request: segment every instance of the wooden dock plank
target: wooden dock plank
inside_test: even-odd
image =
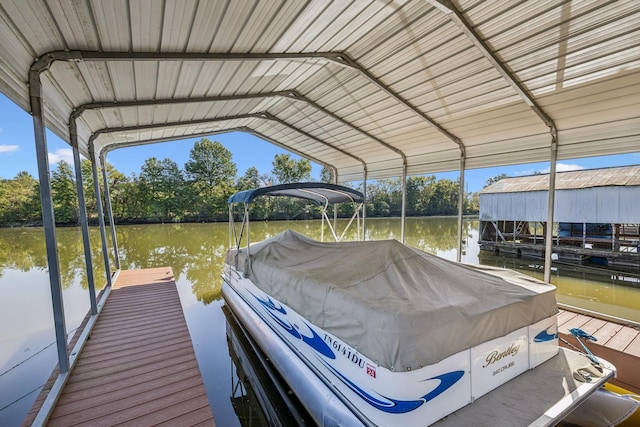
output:
[[[171,361],[163,360],[159,362],[149,364],[110,376],[112,382],[125,381],[129,379],[133,381],[142,381],[145,379],[138,379],[137,376],[146,377],[147,380],[153,378],[156,373],[161,374],[178,371],[182,366],[189,366],[196,363],[187,355]],[[104,384],[101,376],[89,377],[86,374],[83,379],[77,381],[72,384],[65,385],[65,391],[70,390],[91,390],[99,386]]]
[[[101,325],[97,330],[106,329],[112,329],[112,327],[122,325],[124,326],[134,324],[144,324],[158,321],[148,316],[160,310],[166,310],[166,315],[173,314],[173,317],[179,317],[182,313],[181,307],[172,307],[165,304],[157,305],[159,304],[142,309],[133,305],[130,306],[130,310],[137,310],[136,315],[124,316],[123,314],[115,313],[110,313],[110,316],[118,316],[115,318],[105,318]]]
[[[148,396],[154,398],[150,401],[147,396],[136,396],[132,398],[124,398],[110,401],[106,404],[94,407],[89,410],[71,411],[61,416],[51,417],[48,426],[70,426],[81,425],[102,426],[111,426],[130,421],[144,416],[155,411],[160,411],[166,406],[178,403],[187,403],[189,399],[196,399],[203,396],[192,387],[181,383],[156,390],[157,393],[150,393]],[[150,426],[154,424],[145,424]],[[174,417],[166,417],[170,419]]]
[[[179,393],[174,394],[176,403],[172,405],[170,400],[166,396],[156,402],[147,403],[148,405],[153,404],[153,410],[147,410],[147,408],[140,408],[139,412],[140,416],[131,420],[126,420],[133,424],[138,425],[150,425],[154,426],[161,422],[172,421],[174,425],[188,425],[183,423],[179,424],[174,422],[175,418],[182,418],[183,422],[190,419],[190,413],[202,408],[196,398],[197,396],[193,390],[189,389],[182,393],[195,398],[183,401]],[[198,422],[198,420],[191,420]]]
[[[596,335],[593,335],[608,323],[608,322],[602,319],[594,318],[592,318],[586,322],[581,328],[582,329],[586,332],[594,336]]]
[[[155,381],[164,378],[171,378],[183,375],[187,377],[195,370],[199,370],[195,363],[189,363],[179,367],[172,367],[171,372],[167,373],[165,370],[159,369],[141,373],[137,373],[131,377],[121,378],[113,381],[107,384],[103,384],[99,379],[75,383],[76,387],[69,387],[65,388],[65,392],[70,394],[75,393],[80,394],[86,398],[91,398],[123,389],[132,389],[137,386],[146,382]],[[100,385],[100,387],[95,386]]]
[[[114,353],[108,357],[102,357],[101,360],[93,360],[89,363],[83,361],[74,368],[74,372],[81,373],[97,372],[102,376],[109,375],[110,372],[116,372],[130,367],[141,366],[147,363],[176,355],[187,354],[184,348],[185,341],[184,340],[179,343],[164,347],[160,350],[155,347],[145,348],[132,354],[128,354]],[[190,344],[190,340],[185,343]]]
[[[569,347],[574,346],[581,349],[580,345],[567,329],[578,327],[592,335],[599,340],[595,342],[589,341],[586,345],[595,355],[609,361],[616,366],[618,373],[617,378],[610,382],[634,393],[640,393],[640,372],[637,368],[640,364],[640,330],[634,327],[573,312],[561,309],[558,316],[559,336],[572,345],[561,344]]]
[[[110,387],[99,387],[100,393],[89,393],[85,390],[65,393],[65,402],[58,404],[57,409],[59,415],[63,415],[84,410],[91,410],[93,407],[106,405],[119,399],[134,399],[137,395],[141,395],[147,393],[152,393],[156,390],[186,381],[190,382],[197,379],[200,374],[197,367],[187,371],[183,371],[167,375],[160,375],[151,380],[144,379],[143,382],[137,381],[130,385],[125,389]]]
[[[631,328],[627,326],[623,326],[606,344],[607,347],[621,351],[624,351],[628,346],[640,333],[638,330]]]
[[[198,426],[205,426],[206,418],[208,412],[206,408],[199,408],[191,411],[187,414],[173,418],[172,420],[160,422],[155,425],[160,427],[162,426],[169,427],[185,425]]]
[[[560,310],[558,314],[558,325],[560,326],[564,324],[571,319],[578,315],[578,313],[573,312],[565,310]]]
[[[578,314],[572,317],[567,321],[559,326],[559,330],[564,331],[562,332],[567,332],[571,329],[576,328],[581,328],[592,318],[582,314]]]
[[[607,322],[599,329],[592,335],[599,340],[598,341],[601,345],[605,345],[612,337],[616,335],[619,330],[622,329],[622,325],[615,323],[611,322]]]
[[[108,357],[105,357],[104,366],[96,369],[95,367],[86,368],[79,362],[73,372],[82,373],[84,377],[76,379],[77,380],[86,378],[103,377],[109,377],[110,375],[120,373],[132,369],[164,360],[168,358],[168,356],[164,354],[159,354],[156,352],[149,352],[149,357],[125,360],[122,363],[116,364],[109,363]],[[170,357],[188,356],[189,352],[188,349],[181,349],[172,353]]]
[[[100,341],[100,345],[91,348],[91,354],[98,354],[111,351],[109,349],[118,345],[131,347],[136,346],[142,341],[161,340],[163,336],[168,336],[170,337],[176,334],[182,335],[188,332],[184,327],[169,327],[155,330],[151,330],[146,333],[140,330],[134,331],[124,330],[122,335],[119,336],[110,332],[105,332],[104,337],[104,341]]]
[[[105,348],[98,352],[95,351],[87,354],[83,354],[83,365],[89,365],[93,363],[101,364],[105,355],[112,354],[116,354],[120,356],[125,356],[129,357],[139,353],[140,352],[139,347],[135,347],[125,344],[118,344],[120,345],[115,345],[111,348]],[[180,345],[189,340],[188,337],[173,337],[167,339],[163,342],[159,342],[147,339],[139,341],[139,344],[148,350],[162,350],[165,346]]]
[[[126,424],[140,425],[214,425],[213,417],[182,310],[170,267],[151,269],[122,271],[117,279],[94,328],[50,416],[48,426],[90,425],[94,426]]]
[[[640,357],[640,334],[633,339],[633,340],[625,349],[625,353],[631,354]]]

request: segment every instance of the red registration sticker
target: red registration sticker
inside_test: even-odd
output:
[[[369,364],[368,363],[366,367],[367,371],[367,374],[372,377],[375,378],[376,378],[376,370],[375,366]]]

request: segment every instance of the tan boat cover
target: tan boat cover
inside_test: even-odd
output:
[[[318,242],[290,230],[250,247],[251,263],[246,263],[246,249],[228,251],[226,262],[246,274],[258,288],[290,307],[314,324],[333,334],[372,360],[389,369],[403,371],[433,364],[449,356],[556,314],[555,287],[514,271],[492,267],[456,263],[417,250],[394,240],[332,243]]]

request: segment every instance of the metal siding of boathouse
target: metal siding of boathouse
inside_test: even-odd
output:
[[[558,173],[554,218],[556,222],[615,223],[638,223],[640,218],[640,166],[624,167]],[[547,186],[548,175],[536,175],[527,177],[506,178],[484,189],[480,194],[480,221],[506,220],[546,221],[547,198],[548,192],[540,189]]]
[[[611,223],[638,223],[640,219],[640,186],[633,187],[602,187],[574,190],[562,190],[557,192],[554,216],[557,222]]]
[[[541,191],[533,192],[503,193],[480,194],[480,221],[509,220],[546,221],[547,215],[547,192]]]

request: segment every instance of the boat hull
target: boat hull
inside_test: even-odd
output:
[[[554,356],[558,348],[556,315],[541,321],[448,357],[434,364],[403,372],[394,372],[371,360],[334,335],[311,323],[286,305],[263,292],[228,263],[225,267],[223,294],[226,300],[250,331],[319,425],[336,425],[423,426],[428,425],[465,406],[504,383]]]

